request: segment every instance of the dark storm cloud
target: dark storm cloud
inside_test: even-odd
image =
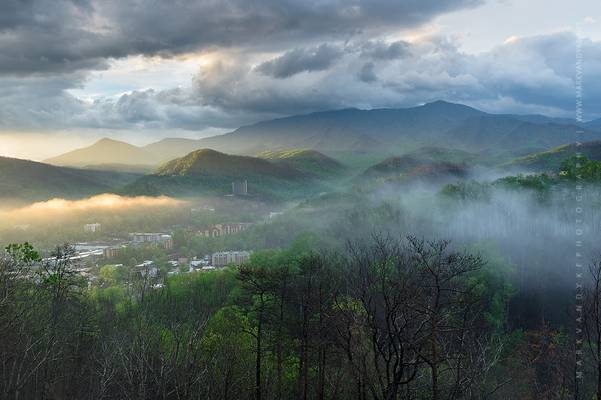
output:
[[[374,71],[375,66],[373,62],[366,62],[361,68],[358,74],[358,78],[362,81],[368,83],[374,82],[378,79]]]
[[[284,80],[266,76],[239,59],[229,63],[221,62],[203,69],[196,79],[194,86],[197,98],[204,104],[228,110],[243,110],[249,113],[264,113],[270,110],[282,115],[335,108],[356,107],[366,108],[411,106],[426,101],[441,99],[471,104],[488,110],[502,112],[539,112],[560,115],[572,115],[574,104],[574,68],[576,36],[570,33],[557,33],[513,40],[499,46],[490,51],[476,55],[465,54],[449,39],[437,36],[404,45],[403,56],[395,59],[365,61],[366,53],[362,51],[363,45],[347,44],[343,53],[332,65],[318,74],[293,75]],[[583,46],[585,75],[584,80],[586,112],[593,116],[598,112],[597,106],[601,100],[601,42],[584,41]],[[379,49],[388,48],[382,44]]]
[[[481,0],[451,0],[443,2],[436,0],[407,0],[403,1],[381,0],[334,0],[324,1],[288,0],[232,0],[228,1],[200,0],[157,1],[152,0],[2,0],[0,4],[0,73],[26,74],[31,73],[52,73],[105,68],[105,59],[137,54],[165,56],[216,47],[262,48],[271,49],[322,37],[343,38],[363,32],[377,32],[393,28],[408,27],[422,23],[444,12],[479,4]]]
[[[342,56],[342,50],[336,47],[325,44],[323,44],[315,48],[305,49],[295,49],[286,53],[281,56],[263,63],[257,67],[258,71],[266,75],[276,78],[286,78],[302,72],[319,71],[327,69],[338,59]]]
[[[62,89],[83,85],[85,75],[81,73],[75,82],[64,76],[49,79],[39,76],[0,79],[0,125],[6,127],[22,124],[41,129],[50,127],[67,128],[72,127],[142,129],[167,129],[172,128],[198,130],[209,127],[232,128],[262,119],[322,110],[352,107],[365,108],[413,106],[422,102],[442,99],[464,103],[495,112],[542,113],[569,116],[573,114],[574,92],[573,74],[576,43],[576,37],[568,32],[512,40],[488,52],[475,55],[465,54],[451,41],[443,37],[433,37],[408,44],[401,58],[383,60],[370,57],[367,61],[364,44],[341,43],[322,44],[301,54],[316,54],[316,48],[336,48],[339,52],[334,62],[317,73],[291,74],[308,68],[282,64],[269,75],[260,70],[246,52],[218,53],[209,64],[203,65],[189,87],[166,90],[146,90],[127,93],[116,99],[104,99],[89,103],[81,101]],[[601,42],[583,41],[585,114],[595,117],[601,103]],[[289,52],[274,60],[289,59]]]
[[[196,128],[225,125],[229,114],[231,126],[264,115],[276,115],[297,105],[301,111],[317,105],[334,105],[339,101],[322,101],[320,93],[313,90],[309,100],[289,96],[288,89],[269,84],[264,90],[242,82],[248,93],[241,93],[237,100],[228,81],[222,89],[205,82],[182,91],[143,91],[128,94],[119,99],[100,99],[91,103],[75,97],[69,90],[83,87],[90,71],[107,69],[111,60],[136,55],[171,57],[182,53],[231,49],[250,55],[259,52],[282,52],[290,48],[310,48],[321,42],[346,40],[359,36],[371,37],[387,31],[416,26],[446,12],[478,5],[482,0],[419,1],[365,0],[228,0],[1,0],[0,8],[0,128],[46,129],[80,127],[120,127],[124,128],[152,126]],[[335,47],[326,46],[317,49],[315,54],[297,52],[298,59],[304,66],[279,60],[270,68],[275,76],[290,76],[301,70],[328,69],[336,57]],[[271,93],[284,104],[268,112],[271,101],[265,93]],[[223,76],[214,71],[215,82],[224,82],[231,68],[227,67]],[[240,60],[244,79],[248,77],[251,69],[244,60]],[[201,95],[198,90],[202,87],[207,91]]]
[[[392,60],[404,57],[409,55],[410,47],[409,43],[402,41],[398,41],[391,43],[387,43],[380,41],[369,41],[362,46],[362,54],[367,57],[382,60]]]
[[[68,73],[79,70],[102,69],[107,67],[105,56],[112,52],[109,38],[91,30],[94,25],[93,18],[93,9],[90,3],[82,0],[2,0],[0,4],[0,74],[10,74],[25,75],[39,73]]]

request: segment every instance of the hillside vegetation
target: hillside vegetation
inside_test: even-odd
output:
[[[597,161],[601,161],[601,141],[591,141],[582,143],[579,145],[573,143],[560,146],[547,151],[534,153],[523,157],[518,158],[504,165],[504,167],[522,167],[534,171],[552,171],[557,170],[565,159],[574,156],[578,152],[591,160]]]
[[[209,149],[201,149],[192,152],[183,157],[175,159],[164,164],[157,170],[156,174],[162,176],[196,176],[201,175],[230,177],[241,178],[252,176],[267,176],[283,178],[297,178],[301,176],[300,172],[289,167],[275,164],[260,158],[245,156],[229,155]]]
[[[120,186],[132,182],[140,175],[110,172],[58,167],[42,163],[12,158],[0,157],[0,198],[7,199],[28,201],[33,200],[43,200],[53,197],[71,197],[84,196],[111,191]]]
[[[344,166],[337,161],[315,150],[309,149],[290,149],[292,150],[270,151],[261,152],[257,157],[265,159],[277,164],[287,166],[308,174],[325,177],[339,174],[345,170]]]
[[[472,163],[477,157],[473,154],[460,150],[440,148],[438,147],[424,147],[401,156],[390,157],[381,162],[374,165],[365,170],[359,178],[365,179],[408,180],[417,178],[429,180],[432,179],[437,179],[448,175],[458,177],[466,175],[468,168],[468,164]]]
[[[145,195],[155,195],[164,194],[174,196],[218,195],[231,194],[232,182],[244,180],[248,181],[248,188],[249,196],[257,196],[264,199],[287,198],[299,196],[308,193],[312,193],[321,186],[307,173],[298,170],[289,165],[271,162],[261,158],[226,154],[209,149],[200,149],[180,158],[168,162],[159,167],[155,173],[141,178],[124,189],[126,194]]]

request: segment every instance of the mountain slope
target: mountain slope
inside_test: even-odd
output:
[[[601,130],[601,118],[587,122],[585,125],[587,128],[597,130]]]
[[[203,146],[241,154],[254,154],[267,150],[279,150],[291,148],[307,148],[322,151],[353,151],[386,149],[393,145],[399,145],[406,141],[427,143],[443,131],[459,124],[468,117],[485,114],[481,111],[462,105],[439,101],[418,107],[403,109],[381,109],[367,110],[349,109],[321,112],[260,122],[256,124],[242,127],[230,133],[200,140]]]
[[[46,163],[61,166],[88,167],[98,165],[116,165],[120,164],[124,165],[145,166],[158,164],[156,157],[149,152],[138,147],[124,142],[106,138],[104,138],[90,146],[76,150],[45,160]]]
[[[285,165],[307,174],[322,177],[332,176],[343,172],[345,168],[341,163],[315,150],[307,149],[290,149],[292,150],[272,151],[261,152],[257,157],[265,159],[280,165]]]
[[[366,169],[358,178],[359,181],[375,182],[376,180],[390,182],[406,182],[417,180],[432,182],[437,182],[449,179],[462,178],[466,176],[469,168],[469,164],[476,160],[476,155],[459,150],[433,147],[425,147],[401,156],[390,157],[381,162]]]
[[[140,148],[149,153],[157,160],[157,163],[162,163],[185,155],[194,150],[201,148],[201,145],[198,140],[183,138],[167,138],[147,145]]]
[[[579,152],[590,160],[597,161],[601,161],[601,141],[592,141],[588,142],[583,142],[579,147],[574,143],[557,147],[547,151],[530,154],[526,156],[515,159],[508,163],[503,165],[505,167],[516,167],[525,168],[532,171],[542,172],[547,171],[556,171],[560,166],[563,160],[572,156]]]
[[[42,163],[12,158],[0,157],[0,198],[24,201],[45,200],[54,197],[71,197],[86,196],[114,190],[117,187],[132,182],[138,175],[109,172],[73,169],[73,168],[58,167]]]
[[[232,182],[244,180],[248,181],[248,191],[250,196],[258,196],[265,199],[287,198],[316,191],[320,185],[307,174],[287,165],[282,165],[259,158],[246,156],[230,155],[208,149],[203,149],[194,151],[183,157],[168,162],[158,168],[155,174],[144,176],[125,188],[125,194],[148,195],[154,195],[163,194],[177,196],[221,195],[231,194]]]
[[[446,135],[449,139],[455,141],[457,145],[469,145],[480,148],[514,149],[523,151],[529,149],[538,150],[560,145],[574,141],[577,136],[577,132],[585,129],[574,124],[556,123],[549,122],[535,123],[511,116],[503,115],[485,115],[466,119],[458,126],[448,131]],[[601,139],[601,135],[596,132],[584,130],[587,135]]]
[[[222,153],[209,149],[201,149],[192,152],[185,156],[168,162],[160,167],[157,171],[155,175],[164,176],[196,176],[201,175],[225,177],[239,178],[243,178],[251,176],[268,176],[280,178],[298,178],[302,176],[300,172],[290,167],[275,164],[260,158],[246,156],[230,155]]]

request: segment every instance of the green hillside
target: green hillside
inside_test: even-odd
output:
[[[231,194],[231,182],[244,180],[248,181],[248,196],[255,196],[267,199],[275,199],[292,198],[296,196],[321,190],[320,184],[307,174],[290,166],[271,162],[261,158],[242,156],[230,155],[207,149],[200,149],[180,158],[168,162],[158,168],[155,174],[142,177],[124,189],[126,194],[147,195],[195,196],[200,195],[222,195]]]
[[[476,161],[476,155],[460,150],[432,147],[424,147],[401,156],[390,157],[381,162],[366,169],[362,176],[368,178],[393,178],[421,171],[452,170],[451,166],[465,166]]]
[[[241,178],[246,178],[252,176],[257,176],[294,179],[303,176],[300,172],[290,167],[276,164],[260,158],[245,156],[229,155],[209,149],[201,149],[192,152],[183,157],[175,159],[164,164],[157,170],[156,175],[165,176],[197,176],[202,175],[207,176]]]
[[[359,184],[364,185],[377,186],[383,183],[390,184],[401,184],[417,182],[438,184],[465,178],[469,174],[470,166],[478,161],[476,155],[460,150],[435,147],[430,146],[421,148],[403,155],[390,157],[364,170],[355,180]]]
[[[183,138],[166,138],[142,147],[143,150],[153,155],[159,163],[165,162],[183,156],[196,149],[202,148],[198,140]]]
[[[259,157],[280,165],[285,165],[305,173],[319,177],[324,177],[333,176],[342,173],[345,169],[343,165],[337,161],[315,150],[307,149],[290,149],[292,150],[270,151],[266,151],[257,155]]]
[[[111,172],[58,167],[42,163],[12,158],[0,157],[0,198],[21,201],[45,200],[54,197],[73,197],[86,196],[114,190],[117,187],[134,181],[140,175]]]
[[[510,162],[503,165],[503,167],[516,167],[525,168],[532,171],[554,171],[558,169],[564,160],[575,155],[578,151],[589,159],[595,161],[601,161],[601,141],[582,142],[578,147],[576,144],[569,144],[560,146],[547,151],[530,154],[526,156],[514,159]]]

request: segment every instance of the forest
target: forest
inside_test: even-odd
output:
[[[90,289],[75,271],[69,257],[74,250],[67,245],[56,247],[53,261],[44,261],[38,270],[30,267],[41,260],[38,253],[29,243],[9,245],[0,262],[0,349],[2,398],[177,399],[454,399],[571,398],[578,389],[595,396],[601,389],[592,378],[577,384],[574,366],[573,332],[541,321],[535,329],[525,329],[509,310],[527,307],[528,297],[520,297],[500,259],[458,248],[448,241],[375,234],[361,241],[348,241],[341,252],[315,252],[317,237],[306,234],[286,249],[259,251],[244,265],[211,272],[169,277],[159,289],[153,288],[150,276],[127,280],[114,270],[104,273],[102,284]],[[598,376],[601,321],[601,261],[590,265],[591,285],[585,293],[586,344],[581,349],[587,362],[587,374]]]

